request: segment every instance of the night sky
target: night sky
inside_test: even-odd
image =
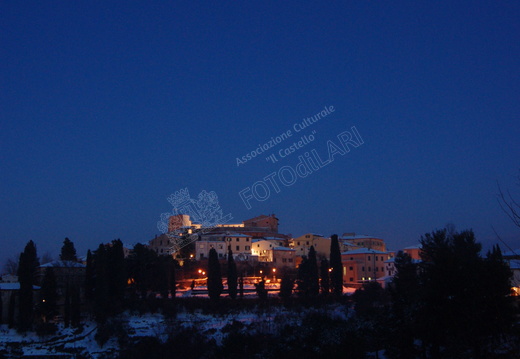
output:
[[[275,213],[280,220],[280,231],[298,236],[308,232],[325,234],[353,232],[384,238],[390,250],[416,244],[423,234],[452,222],[459,229],[472,228],[485,247],[497,242],[492,225],[510,247],[520,247],[519,229],[512,225],[497,203],[497,181],[520,200],[517,176],[520,168],[520,3],[516,1],[474,1],[451,3],[357,1],[317,4],[294,2],[225,2],[221,4],[160,2],[4,1],[0,5],[0,265],[8,257],[16,257],[30,239],[36,242],[40,255],[47,251],[57,255],[66,236],[75,243],[79,255],[117,237],[126,243],[146,242],[158,233],[160,214],[173,210],[166,197],[186,187],[193,199],[203,190],[216,192],[223,214],[231,214],[235,223],[262,214]],[[312,150],[328,165],[318,166],[304,176],[292,178],[299,161],[314,156]],[[241,165],[237,160],[290,130],[291,136]],[[353,126],[363,142],[343,148],[338,134],[353,135]],[[263,201],[252,197],[249,210],[238,193],[253,188]],[[326,108],[335,110],[302,129],[303,122]],[[267,196],[264,185],[273,186],[265,177],[278,181]],[[282,159],[279,151],[292,151]]]

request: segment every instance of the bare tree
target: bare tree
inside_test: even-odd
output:
[[[41,265],[52,262],[53,261],[53,257],[51,253],[50,255],[50,252],[45,252],[42,256],[40,260]]]
[[[17,275],[18,269],[18,261],[12,258],[9,258],[5,263],[3,268],[5,273],[8,274],[13,275]]]
[[[499,205],[506,214],[517,227],[520,227],[520,204],[514,199],[509,190],[503,191],[499,183],[497,183],[499,193],[498,193],[497,197]],[[520,186],[520,171],[518,177]]]

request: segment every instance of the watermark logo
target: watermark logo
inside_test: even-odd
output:
[[[183,247],[198,239],[199,234],[208,233],[220,224],[225,224],[232,220],[231,214],[224,215],[219,203],[217,194],[213,191],[208,192],[205,190],[201,191],[196,199],[191,198],[188,189],[184,188],[170,195],[167,199],[172,206],[172,212],[168,212],[160,214],[160,221],[157,222],[157,226],[161,233],[167,234],[173,242],[173,251],[177,251]],[[191,222],[201,225],[197,234],[185,235],[185,227],[189,226],[188,221],[188,215]]]
[[[350,131],[344,131],[338,134],[335,139],[331,139],[327,141],[327,157],[320,156],[316,148],[306,152],[302,155],[299,155],[297,164],[293,166],[286,165],[281,167],[278,171],[273,172],[240,191],[239,195],[247,209],[252,209],[251,199],[262,202],[267,200],[273,192],[277,193],[281,192],[281,186],[289,187],[295,184],[299,178],[304,178],[333,162],[337,156],[343,156],[350,152],[351,148],[356,148],[362,145],[364,142],[356,127],[352,126]],[[298,148],[288,154],[295,152]],[[276,159],[271,162],[276,162]]]
[[[287,130],[276,137],[271,137],[271,139],[262,144],[258,144],[257,148],[240,157],[236,157],[236,163],[237,167],[245,164],[254,158],[268,152],[268,151],[284,141],[289,139],[294,135],[307,129],[315,123],[332,114],[335,110],[334,106],[330,105],[331,106],[326,106],[320,111],[314,115],[303,119],[300,121],[293,124],[292,128]],[[288,147],[279,151],[278,154],[279,158],[282,158],[311,142],[314,141],[315,130],[309,136],[305,135],[301,137]],[[276,154],[272,154],[266,157],[266,161],[276,162],[278,160]]]

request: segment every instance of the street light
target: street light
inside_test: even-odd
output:
[[[272,269],[273,275],[273,281],[276,281],[276,268],[274,268]]]

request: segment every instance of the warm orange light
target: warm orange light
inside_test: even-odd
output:
[[[274,274],[276,272],[276,268],[274,268],[272,270]]]
[[[207,274],[203,271],[202,274],[203,275]]]
[[[329,272],[332,272],[332,268],[329,268]]]
[[[201,274],[202,272],[201,268],[200,270],[199,268],[198,273]]]

